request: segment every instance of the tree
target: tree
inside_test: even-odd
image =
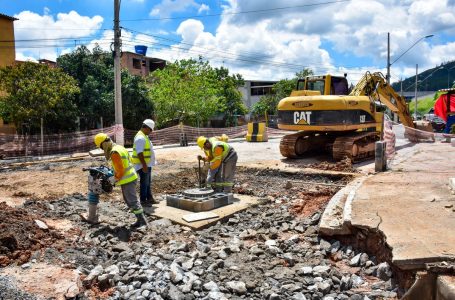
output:
[[[219,107],[218,105],[221,98],[221,86],[217,81],[213,70],[207,62],[191,59],[186,60],[182,60],[169,64],[162,70],[155,70],[151,75],[151,84],[150,95],[155,105],[157,126],[161,127],[183,121],[187,124],[195,126],[205,123],[212,116],[216,113]]]
[[[277,106],[280,100],[284,98],[289,96],[290,94],[296,87],[298,79],[302,79],[308,76],[314,75],[311,69],[306,68],[301,71],[296,73],[294,78],[290,79],[284,79],[280,81],[273,85],[272,90],[272,94],[266,95],[261,97],[259,101],[252,106],[251,111],[252,115],[257,116],[263,116],[266,112],[270,115],[277,115]]]
[[[81,128],[90,129],[96,128],[101,116],[103,120],[104,125],[112,125],[115,121],[114,96],[114,64],[112,54],[104,51],[97,46],[91,51],[84,46],[81,46],[69,54],[63,55],[57,60],[59,66],[67,73],[76,78],[81,89],[81,94],[77,97],[76,102],[83,127]],[[127,70],[122,70],[121,78],[122,82],[122,94],[123,124],[125,128],[132,129],[138,129],[145,118],[151,118],[153,114],[153,104],[149,96],[149,89],[144,78],[129,74]]]
[[[226,122],[226,126],[236,126],[236,115],[243,115],[247,113],[248,109],[243,103],[242,99],[242,95],[238,88],[244,85],[244,80],[242,76],[238,74],[229,75],[229,69],[223,67],[219,68],[215,68],[214,73],[216,77],[216,81],[221,85],[220,98],[218,112],[225,114]]]
[[[113,59],[111,54],[103,51],[98,45],[91,51],[84,46],[80,46],[72,52],[61,56],[57,60],[57,65],[61,68],[68,74],[76,79],[81,90],[80,94],[76,97],[75,102],[78,109],[82,129],[91,129],[95,128],[98,121],[103,117],[103,123],[108,124],[113,124],[115,119],[114,112],[114,86]]]
[[[139,129],[144,119],[153,118],[154,110],[154,105],[149,96],[149,88],[143,78],[139,76],[132,75],[126,70],[122,70],[122,93],[123,119],[124,127],[130,129]]]
[[[12,121],[19,130],[25,121],[32,127],[39,128],[41,118],[47,119],[49,118],[54,121],[66,119],[70,118],[75,109],[73,101],[75,96],[80,92],[75,79],[63,72],[58,68],[51,68],[46,65],[39,64],[31,62],[26,62],[1,68],[0,69],[0,90],[5,92],[0,98],[0,116],[5,119]],[[70,122],[66,122],[69,127]]]

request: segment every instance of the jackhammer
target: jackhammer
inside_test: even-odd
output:
[[[97,206],[99,202],[99,195],[103,193],[112,193],[115,181],[113,172],[109,167],[104,166],[97,167],[83,168],[83,171],[88,171],[88,192],[87,196],[88,204],[88,212],[87,216],[81,215],[82,218],[89,223],[96,224],[100,222],[99,217],[97,213]]]

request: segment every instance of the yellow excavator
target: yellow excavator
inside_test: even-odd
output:
[[[289,158],[301,158],[310,153],[325,151],[331,152],[335,160],[341,160],[347,157],[354,163],[374,156],[375,142],[380,140],[383,124],[385,107],[398,115],[402,123],[407,127],[416,128],[410,114],[404,98],[397,94],[387,82],[383,74],[379,72],[372,73],[367,72],[350,92],[346,77],[326,75],[322,76],[309,76],[297,82],[297,89],[292,92],[290,96],[281,100],[278,105],[278,128],[283,130],[298,131],[297,133],[284,136],[280,143],[280,151],[283,156]]]

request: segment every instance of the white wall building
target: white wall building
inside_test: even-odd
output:
[[[272,93],[272,86],[278,81],[263,81],[249,80],[245,80],[244,86],[239,88],[239,90],[242,94],[243,98],[243,103],[250,109],[254,104],[258,102],[261,96]]]

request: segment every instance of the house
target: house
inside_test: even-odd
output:
[[[43,64],[46,65],[51,68],[55,68],[57,67],[57,63],[54,61],[53,61],[46,59],[39,59],[38,62],[39,64]]]
[[[243,87],[239,87],[239,90],[242,94],[243,102],[250,110],[253,105],[259,101],[260,97],[272,93],[272,86],[278,81],[261,81],[249,80],[245,80],[245,83]]]
[[[0,67],[10,66],[15,63],[15,48],[14,25],[14,21],[19,20],[17,19],[0,13]],[[0,118],[0,133],[7,133],[9,134],[17,132],[14,126],[5,121]],[[0,91],[0,95],[4,92]]]
[[[146,51],[141,53],[136,53],[124,51],[121,57],[121,67],[127,69],[133,75],[142,76],[146,76],[150,73],[157,69],[163,69],[166,65],[166,61],[161,59],[148,57],[146,55]]]

